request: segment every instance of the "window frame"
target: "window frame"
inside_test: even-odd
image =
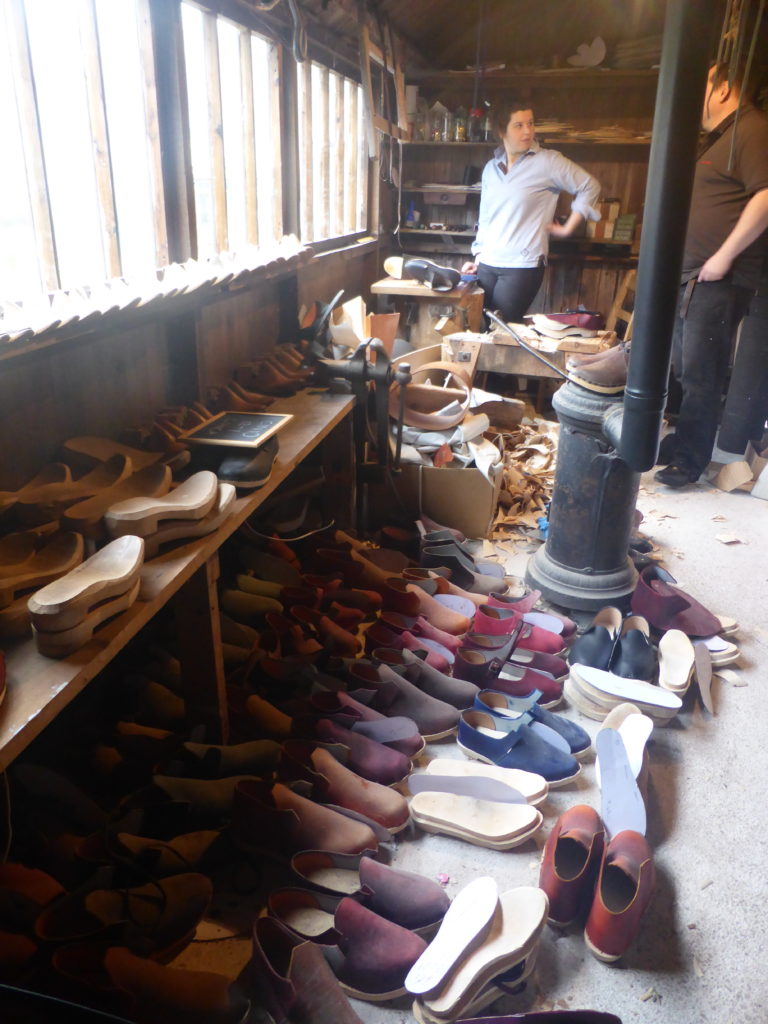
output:
[[[182,0],[136,0],[143,78],[143,98],[148,140],[155,247],[154,266],[147,266],[148,276],[177,261],[200,259],[192,171],[181,19]],[[272,223],[280,227],[278,238],[285,238],[298,228],[300,217],[299,175],[311,174],[312,167],[301,167],[298,160],[300,123],[289,107],[295,105],[299,76],[310,75],[312,64],[317,65],[323,83],[325,121],[328,131],[343,113],[347,88],[337,88],[334,109],[330,110],[327,85],[331,73],[360,87],[360,80],[348,71],[336,71],[311,48],[304,62],[293,61],[283,33],[246,10],[237,13],[231,4],[188,0],[202,12],[206,33],[206,72],[213,101],[209,114],[209,138],[215,158],[216,254],[228,251],[223,143],[221,133],[221,89],[218,65],[217,19],[221,17],[235,24],[240,36],[241,73],[253,78],[250,40],[255,33],[270,44],[271,117],[280,127],[276,135],[278,149],[272,162]],[[41,128],[37,111],[33,71],[24,0],[5,0],[9,32],[8,44],[15,83],[33,234],[43,301],[62,289]],[[95,0],[83,0],[81,21],[88,114],[93,133],[100,230],[105,257],[106,281],[124,274],[119,249],[119,228],[110,160],[106,97],[100,61]],[[330,163],[324,160],[320,189],[325,201],[325,219],[343,228],[353,206],[364,208],[364,222],[355,230],[318,239],[305,238],[302,243],[318,253],[352,248],[375,232],[373,162],[365,151],[364,120],[357,143],[334,153],[336,181],[354,179],[353,188],[330,197]],[[249,151],[244,167],[248,245],[269,247],[273,240],[260,238],[258,212],[258,174],[253,114],[253,91],[244,103],[244,144]],[[364,197],[357,193],[360,169],[367,161],[367,186]],[[11,304],[19,297],[0,294],[0,304]],[[354,93],[356,117],[365,102]],[[84,286],[102,286],[105,281],[83,282]],[[169,60],[170,73],[162,66]]]

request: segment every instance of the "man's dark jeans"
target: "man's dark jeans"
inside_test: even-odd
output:
[[[675,322],[672,349],[672,370],[682,389],[682,397],[675,435],[674,456],[669,462],[700,475],[710,462],[720,416],[722,394],[729,366],[732,340],[739,322],[746,313],[752,291],[724,280],[715,282],[696,282],[685,310],[684,305],[686,286],[681,286]]]

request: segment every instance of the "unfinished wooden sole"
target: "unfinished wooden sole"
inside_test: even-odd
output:
[[[682,696],[687,692],[693,675],[695,656],[693,644],[687,635],[679,630],[673,629],[665,632],[658,645],[659,659],[659,685],[665,689]]]
[[[131,475],[133,471],[133,465],[126,456],[118,454],[101,464],[79,479],[61,483],[53,483],[25,495],[17,501],[17,515],[22,522],[28,525],[35,525],[57,519],[65,509],[76,503],[114,486]]]
[[[166,521],[156,532],[145,538],[145,560],[154,558],[162,545],[176,540],[197,538],[213,532],[218,529],[231,513],[236,497],[236,489],[232,484],[220,483],[218,487],[218,499],[208,514],[199,520]]]
[[[19,501],[25,501],[34,500],[37,494],[46,492],[47,488],[72,482],[71,469],[65,463],[51,463],[45,467],[21,488],[16,491],[0,491],[0,512],[12,507]]]
[[[78,436],[65,441],[62,446],[62,458],[75,469],[92,467],[96,464],[104,463],[116,455],[122,455],[130,459],[134,470],[138,472],[162,459],[163,455],[161,451],[149,451],[122,444],[111,439],[97,436]]]
[[[495,978],[535,952],[546,921],[548,901],[544,892],[536,887],[523,886],[501,894],[490,928],[482,943],[463,959],[438,994],[423,1000],[428,1014],[442,1020],[454,1020],[464,1014],[464,1010],[472,1004]]]
[[[504,768],[479,762],[445,758],[435,758],[426,766],[425,773],[437,775],[488,778],[508,785],[522,794],[530,805],[536,806],[546,799],[549,787],[543,776],[517,769]]]
[[[201,520],[210,512],[216,502],[219,491],[219,483],[215,474],[207,469],[195,474],[174,490],[165,498],[137,497],[120,502],[109,508],[104,517],[109,532],[114,536],[129,534],[146,537],[158,530],[160,523],[166,520]]]
[[[423,792],[413,797],[410,806],[411,817],[420,827],[429,832],[449,835],[486,848],[503,850],[512,848],[525,842],[537,832],[543,822],[543,815],[530,804],[504,804],[447,793]]]
[[[48,657],[64,657],[78,650],[91,640],[97,627],[116,615],[128,609],[139,596],[140,583],[138,579],[129,591],[95,608],[81,623],[70,629],[57,632],[42,632],[32,628],[38,652]]]
[[[170,490],[172,482],[172,473],[169,465],[155,463],[149,465],[105,490],[66,509],[61,518],[62,527],[73,530],[98,539],[103,533],[103,517],[107,510],[118,502],[132,498],[143,497],[161,497],[167,495]]]
[[[46,584],[70,571],[82,562],[84,553],[84,542],[82,536],[76,533],[66,532],[57,535],[21,567],[22,571],[12,572],[0,579],[0,609],[9,606],[18,594]]]
[[[496,882],[490,876],[482,876],[467,884],[454,899],[444,916],[437,934],[432,942],[413,965],[405,980],[407,991],[417,995],[435,991],[446,979],[453,968],[476,944],[484,939],[492,922],[498,911],[498,891]]]
[[[137,581],[144,559],[144,542],[140,537],[126,536],[112,541],[70,572],[37,591],[28,601],[31,622],[37,631],[44,632],[57,632],[69,630],[83,622],[96,605],[129,592]]]

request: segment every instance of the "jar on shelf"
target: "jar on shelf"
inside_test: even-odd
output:
[[[482,131],[482,141],[487,142],[493,142],[495,138],[493,123],[490,109],[487,109],[483,118]]]
[[[453,115],[450,111],[446,110],[442,116],[441,137],[441,142],[450,142],[454,141],[454,119]]]
[[[454,130],[453,137],[455,142],[466,142],[468,138],[468,115],[465,107],[459,107],[456,112],[454,120]]]
[[[477,142],[482,141],[482,125],[483,111],[477,107],[472,107],[469,112],[468,125],[468,140],[471,142]]]

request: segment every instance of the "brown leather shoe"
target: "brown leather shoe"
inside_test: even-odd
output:
[[[642,916],[647,908],[655,886],[655,870],[652,851],[643,836],[631,830],[625,830],[617,834],[605,848],[594,898],[584,933],[586,943],[593,955],[605,962],[616,961],[626,952],[638,932]]]
[[[576,918],[582,906],[593,896],[595,876],[602,858],[605,836],[603,825],[597,812],[587,805],[576,805],[560,816],[549,835],[543,851],[540,870],[539,885],[549,897],[548,923],[563,928]]]

